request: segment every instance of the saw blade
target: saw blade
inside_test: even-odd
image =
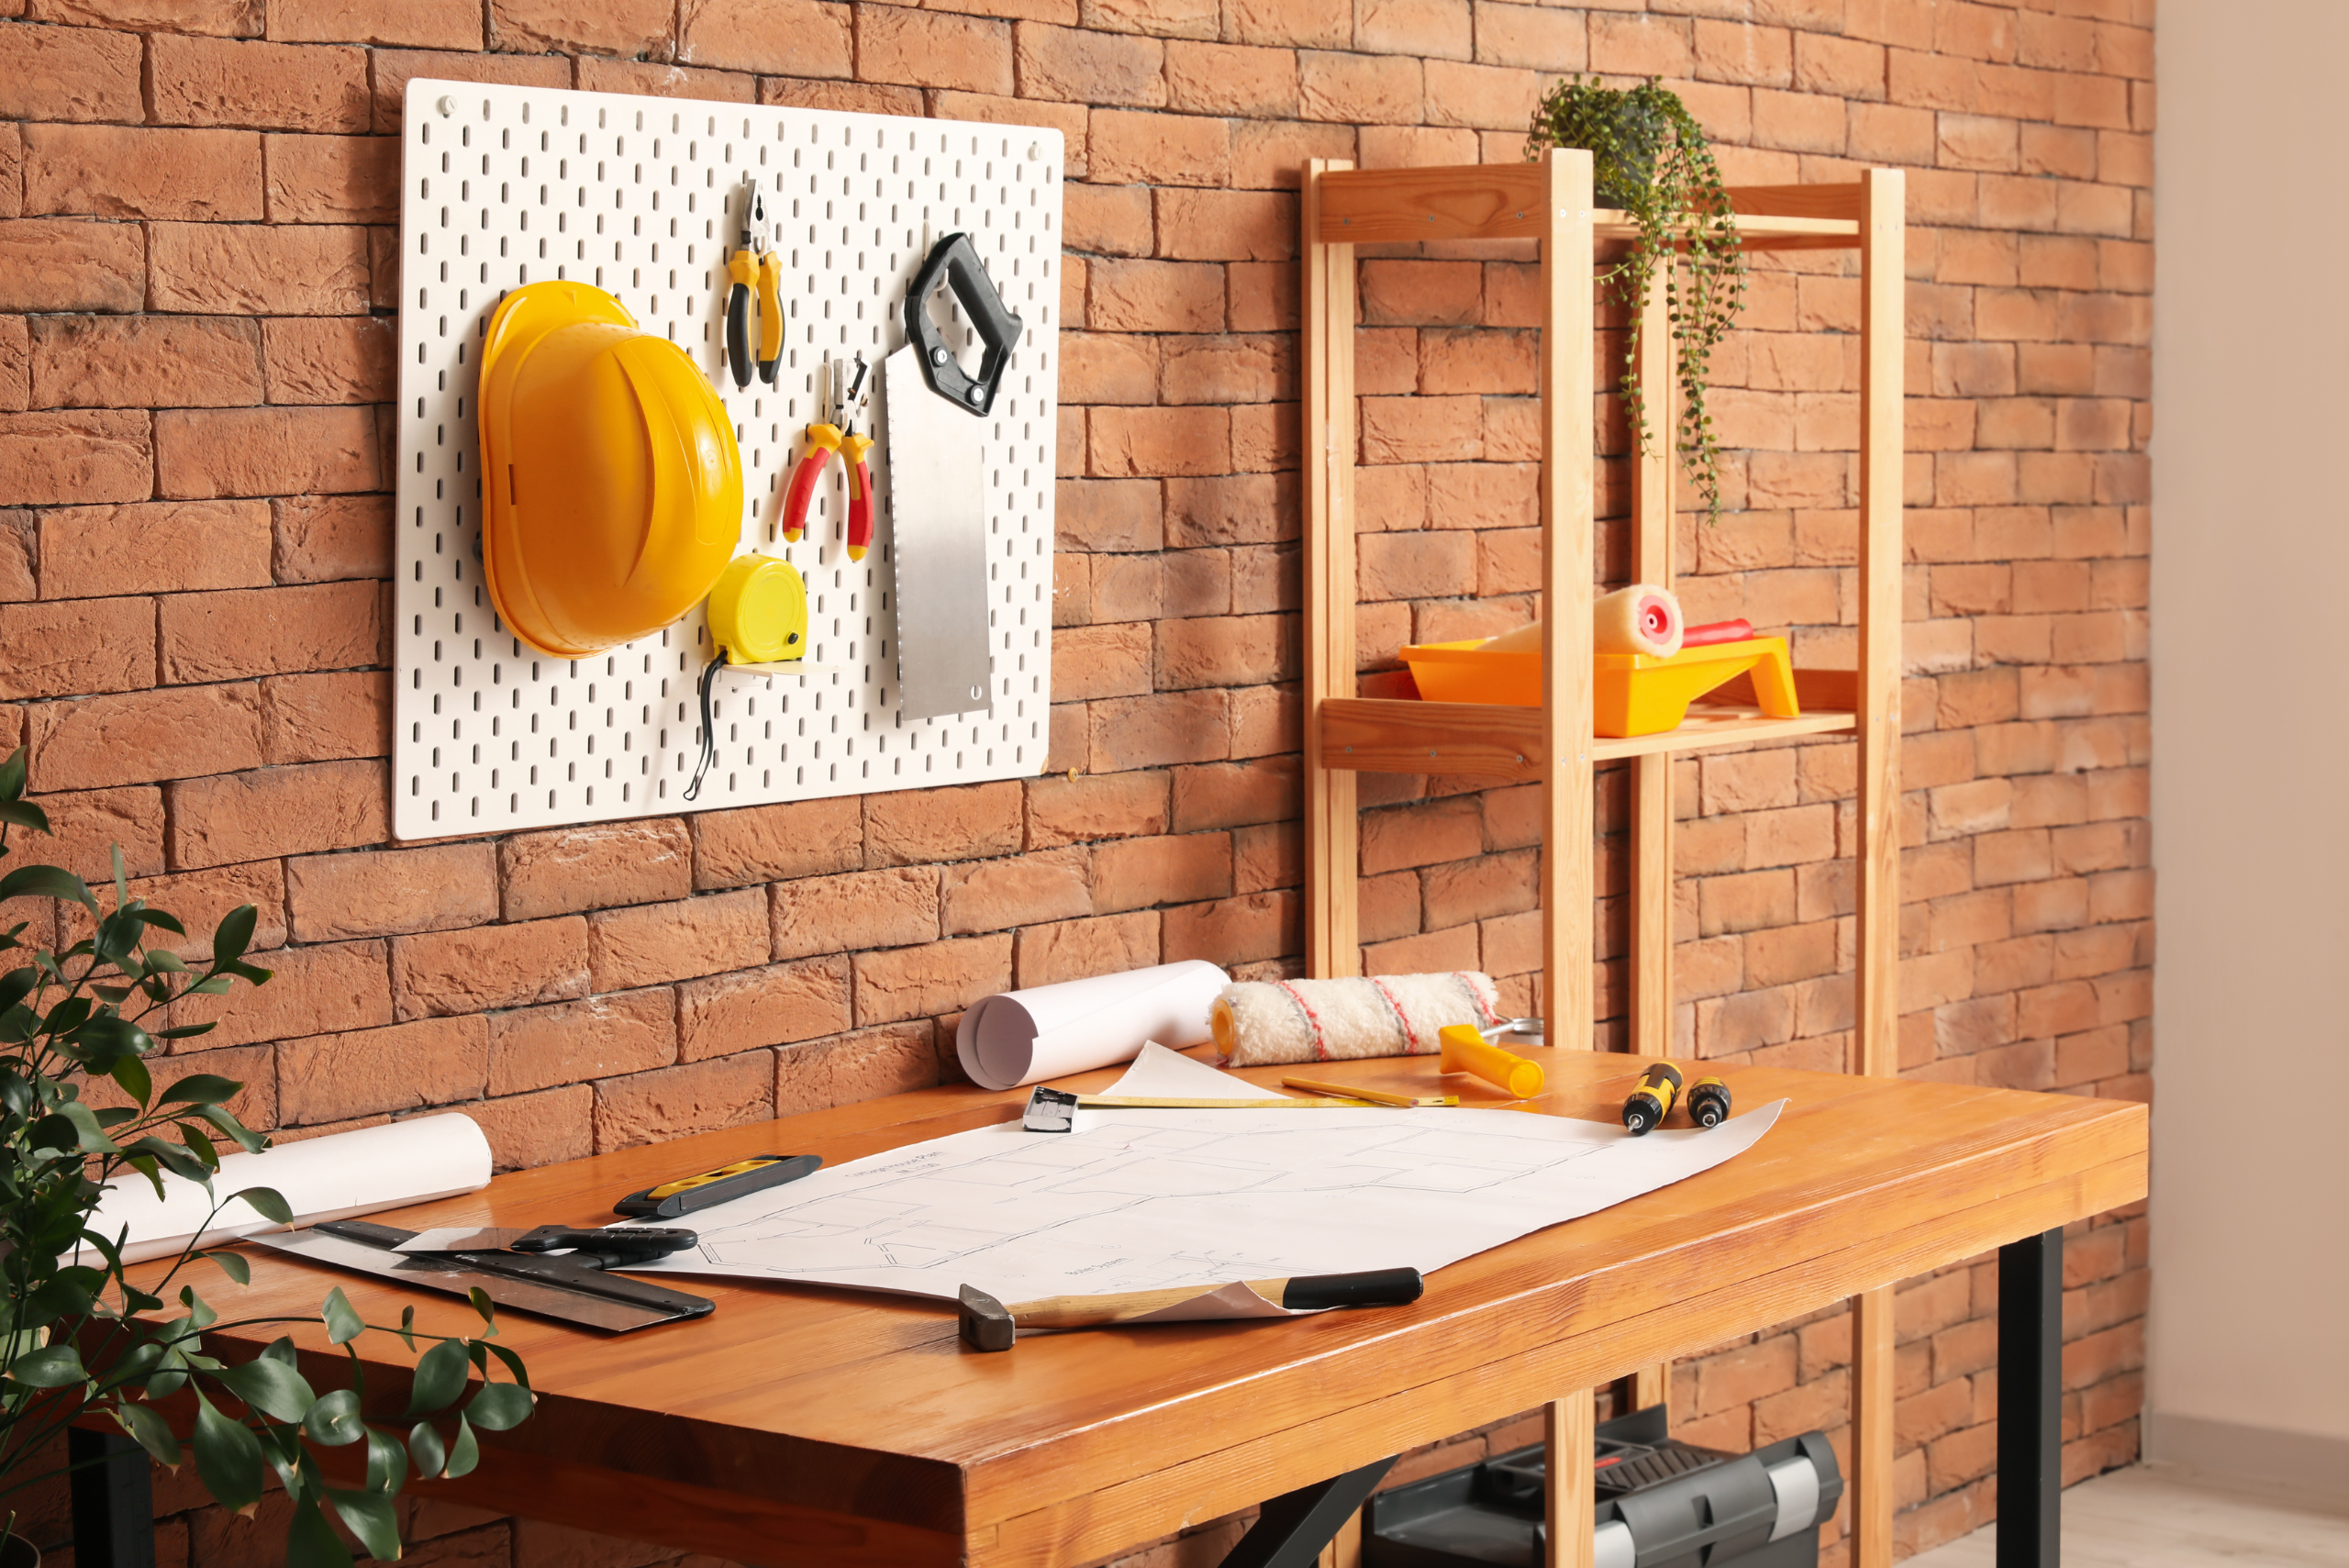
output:
[[[992,709],[987,522],[984,442],[991,424],[953,406],[929,387],[912,345],[892,353],[884,363],[884,398],[888,424],[886,451],[899,661],[899,710],[906,718],[923,718]]]

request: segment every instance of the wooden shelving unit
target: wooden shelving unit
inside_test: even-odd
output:
[[[1673,733],[1620,741],[1594,739],[1595,272],[1635,235],[1624,214],[1594,208],[1590,154],[1553,149],[1541,163],[1367,171],[1341,161],[1310,161],[1302,183],[1305,506],[1305,728],[1308,962],[1316,977],[1359,973],[1355,772],[1434,773],[1543,784],[1543,1008],[1553,1046],[1590,1049],[1595,1030],[1592,921],[1595,766],[1629,758],[1633,782],[1631,1040],[1642,1056],[1669,1055],[1673,1011],[1671,759],[1680,753],[1808,734],[1854,732],[1859,747],[1854,1072],[1888,1075],[1897,1064],[1898,696],[1900,681],[1904,183],[1901,172],[1870,168],[1854,183],[1732,188],[1745,250],[1856,249],[1863,273],[1857,672],[1798,672],[1803,717],[1773,720],[1752,707],[1702,705]],[[1360,697],[1355,666],[1355,244],[1527,238],[1541,240],[1544,706],[1536,709]],[[1890,1568],[1892,1510],[1892,1290],[1888,1285],[1854,1299],[1851,1525],[1853,1568]],[[1581,1392],[1551,1406],[1552,1477],[1581,1477],[1583,1486],[1553,1486],[1549,1540],[1561,1568],[1586,1561],[1590,1539],[1589,1395]],[[1634,459],[1632,578],[1672,584],[1674,461],[1664,451]],[[1657,408],[1668,407],[1670,357],[1660,289],[1642,328],[1642,377]],[[1666,1368],[1633,1372],[1642,1404],[1664,1398]],[[1586,1452],[1580,1463],[1556,1462],[1560,1446]]]

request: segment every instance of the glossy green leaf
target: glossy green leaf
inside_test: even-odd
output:
[[[6,1375],[16,1382],[33,1388],[61,1388],[84,1382],[88,1376],[75,1347],[71,1342],[30,1350],[16,1357],[6,1368]]]
[[[429,1477],[439,1475],[446,1465],[446,1454],[444,1445],[439,1434],[429,1422],[418,1422],[412,1427],[407,1438],[407,1446],[411,1460],[419,1476]]]
[[[359,1440],[363,1433],[360,1397],[353,1389],[339,1389],[320,1396],[302,1419],[303,1431],[312,1440],[325,1447],[343,1446]]]
[[[365,1486],[369,1490],[388,1495],[399,1491],[408,1464],[406,1451],[396,1435],[371,1426],[366,1429],[365,1439],[368,1452]]]
[[[91,1107],[77,1100],[62,1102],[58,1107],[57,1118],[44,1118],[50,1120],[61,1118],[73,1129],[77,1147],[84,1153],[119,1153],[124,1151],[104,1130]]]
[[[11,800],[0,802],[0,823],[47,832],[52,831],[46,811],[39,806],[29,802]]]
[[[216,1264],[235,1283],[241,1286],[250,1284],[250,1272],[249,1261],[242,1255],[232,1251],[216,1251],[198,1254]]]
[[[83,879],[59,867],[43,865],[28,865],[0,876],[0,903],[19,896],[46,896],[81,904],[95,916],[97,912],[97,904]]]
[[[273,1358],[261,1357],[241,1365],[227,1367],[217,1375],[217,1381],[236,1394],[248,1406],[273,1420],[283,1422],[302,1422],[317,1399],[306,1381],[291,1366]]]
[[[20,798],[28,783],[29,752],[27,747],[20,745],[12,751],[5,761],[0,762],[0,801],[12,802]]]
[[[225,965],[241,958],[250,946],[257,922],[257,910],[253,905],[240,905],[228,914],[215,929],[212,949],[214,964]]]
[[[328,1328],[329,1342],[337,1344],[347,1343],[365,1331],[365,1322],[349,1302],[339,1285],[330,1289],[322,1305],[321,1315]]]
[[[94,1069],[104,1071],[121,1056],[143,1054],[153,1049],[153,1041],[145,1029],[135,1021],[112,1015],[101,1015],[89,1018],[76,1032],[76,1041]]]
[[[481,1347],[505,1365],[515,1383],[527,1389],[530,1386],[528,1371],[519,1354],[507,1347],[492,1343],[484,1343]]]
[[[217,1315],[191,1285],[183,1285],[177,1296],[187,1313],[190,1329],[200,1331],[209,1327],[217,1320]]]
[[[281,1194],[270,1187],[256,1186],[243,1189],[233,1195],[233,1198],[241,1200],[258,1213],[278,1224],[291,1224],[293,1217],[292,1209]]]
[[[128,1434],[159,1462],[174,1469],[182,1462],[183,1453],[179,1441],[167,1421],[148,1405],[126,1400],[113,1406],[115,1414]]]
[[[263,1486],[263,1460],[260,1445],[250,1429],[224,1415],[198,1390],[193,1444],[198,1474],[212,1497],[233,1512],[241,1514],[256,1506]]]
[[[245,1087],[243,1082],[211,1073],[194,1073],[178,1079],[162,1091],[158,1104],[218,1105],[227,1103],[236,1097]]]
[[[464,1342],[457,1340],[443,1340],[428,1350],[417,1364],[408,1412],[411,1418],[432,1414],[445,1408],[462,1393],[467,1381],[468,1361]]]
[[[257,1152],[268,1146],[266,1136],[255,1132],[245,1127],[232,1113],[218,1106],[206,1106],[199,1108],[198,1113],[204,1120],[228,1136],[245,1152]]]
[[[460,1415],[456,1438],[450,1445],[443,1473],[451,1478],[461,1477],[469,1473],[478,1466],[480,1456],[478,1440],[472,1424]]]
[[[514,1384],[491,1384],[480,1389],[467,1406],[465,1415],[476,1427],[492,1431],[510,1429],[529,1417],[535,1399],[529,1390]]]
[[[351,1556],[324,1515],[322,1507],[316,1498],[306,1498],[297,1503],[286,1540],[286,1568],[353,1568]]]
[[[109,1071],[113,1080],[143,1108],[150,1102],[153,1090],[151,1076],[144,1062],[135,1056],[127,1056],[116,1062]]]
[[[0,976],[0,1012],[16,1006],[30,995],[40,980],[39,971],[30,966],[22,966]]]
[[[356,1492],[335,1489],[328,1494],[337,1513],[371,1556],[379,1561],[395,1561],[402,1554],[394,1497],[372,1492]]]

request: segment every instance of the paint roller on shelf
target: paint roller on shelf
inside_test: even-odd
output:
[[[1800,717],[1786,639],[1757,636],[1742,617],[1689,628],[1676,595],[1653,584],[1634,584],[1599,597],[1592,606],[1595,671],[1594,729],[1598,736],[1620,739],[1670,731],[1686,721],[1689,702],[1751,671],[1760,707],[1768,717]],[[1540,707],[1542,700],[1542,621],[1537,621],[1487,639],[1405,647],[1401,651],[1425,700]]]
[[[1671,591],[1646,584],[1634,584],[1599,597],[1593,606],[1594,651],[1603,654],[1634,654],[1670,659],[1688,648],[1708,647],[1753,639],[1753,625],[1742,617],[1696,627],[1687,627],[1681,604]],[[1544,622],[1537,619],[1528,625],[1486,639],[1480,646],[1487,651],[1540,652]]]

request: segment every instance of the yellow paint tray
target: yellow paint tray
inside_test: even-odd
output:
[[[1750,671],[1763,712],[1773,717],[1799,717],[1790,659],[1784,638],[1765,637],[1687,649],[1667,659],[1638,654],[1597,654],[1595,729],[1598,736],[1617,739],[1666,732],[1681,725],[1692,700]],[[1401,650],[1423,700],[1538,707],[1542,701],[1542,655],[1537,651],[1489,651],[1475,640],[1407,646]]]

